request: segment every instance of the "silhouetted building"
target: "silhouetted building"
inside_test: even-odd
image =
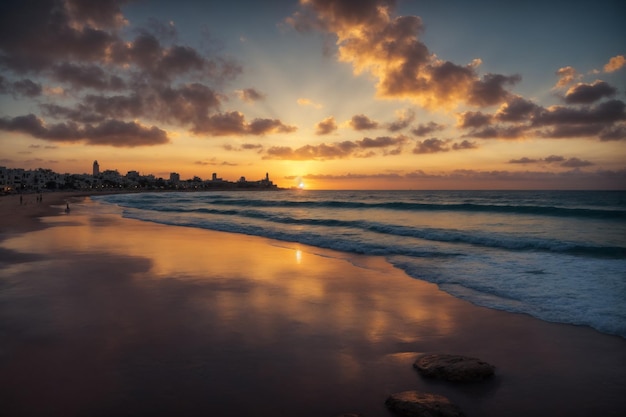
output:
[[[99,176],[100,173],[98,161],[96,159],[93,163],[93,176],[95,177]]]

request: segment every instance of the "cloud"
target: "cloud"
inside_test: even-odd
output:
[[[81,126],[73,122],[48,125],[33,114],[11,118],[0,118],[0,130],[19,132],[41,139],[58,142],[75,142],[82,141],[92,145],[107,145],[117,147],[127,147],[148,146],[165,144],[169,142],[167,132],[154,126],[150,127],[144,126],[136,122],[127,122],[116,120],[107,120],[95,125],[88,124]]]
[[[373,149],[379,149],[384,151],[383,155],[395,155],[401,152],[401,147],[409,140],[405,137],[400,135],[396,137],[390,137],[386,136],[373,138],[365,138],[355,141],[345,141],[328,144],[324,143],[317,145],[307,145],[294,149],[290,147],[282,146],[275,146],[268,149],[263,159],[305,160],[313,160],[346,159],[352,157],[362,158],[374,156]]]
[[[220,136],[228,134],[243,135],[259,135],[294,132],[296,128],[273,118],[257,118],[251,121],[234,109],[225,113],[220,106],[229,97],[220,90],[225,81],[232,80],[242,72],[241,66],[232,59],[212,52],[204,53],[188,45],[178,43],[178,34],[173,22],[164,23],[151,19],[145,27],[125,28],[130,24],[121,11],[127,0],[105,0],[94,2],[83,0],[39,0],[35,6],[19,0],[5,0],[0,16],[0,93],[42,98],[36,103],[44,117],[51,119],[37,128],[21,130],[51,138],[54,132],[68,130],[67,141],[75,140],[74,134],[99,133],[97,127],[112,126],[111,120],[122,123],[129,132],[134,128],[142,140],[130,141],[133,145],[158,143],[158,132],[138,128],[154,121],[188,129],[191,133]],[[263,100],[264,94],[252,88],[238,91],[243,101]],[[46,87],[30,79],[18,79],[24,73],[38,77]],[[59,93],[72,98],[71,105],[54,99]],[[94,141],[82,139],[86,144],[99,143],[94,136]],[[31,115],[37,120],[42,120],[40,115]],[[11,124],[4,118],[5,127]]]
[[[249,135],[262,135],[276,133],[290,133],[295,131],[296,127],[285,125],[279,120],[273,119],[265,119],[257,118],[248,123],[242,113],[235,111],[215,114],[202,119],[192,130],[195,134],[209,134],[215,136],[223,136],[232,135],[236,136]]]
[[[452,147],[453,150],[455,150],[477,149],[478,145],[474,142],[470,142],[466,140],[461,141],[463,142],[458,142],[453,144]]]
[[[253,88],[246,88],[248,89],[241,90],[237,90],[236,92],[239,97],[242,101],[249,102],[253,102],[257,101],[264,100],[266,96],[262,93],[258,91]]]
[[[57,81],[70,84],[75,89],[90,88],[98,90],[120,90],[125,87],[125,83],[119,76],[107,74],[102,68],[96,65],[80,65],[67,62],[52,67],[52,76]]]
[[[337,57],[339,61],[351,63],[356,74],[371,73],[377,80],[377,96],[385,98],[410,99],[428,108],[448,108],[463,104],[486,106],[496,104],[507,98],[509,94],[504,87],[519,82],[519,76],[506,76],[498,74],[488,74],[481,78],[476,71],[481,60],[475,60],[466,65],[460,65],[437,58],[418,37],[425,28],[419,16],[393,16],[395,2],[390,0],[368,0],[364,1],[342,0],[338,1],[318,0],[301,1],[301,9],[287,19],[287,23],[299,31],[319,30],[334,35],[337,39]]]
[[[425,136],[445,129],[445,125],[439,124],[432,121],[426,124],[420,124],[415,128],[410,131],[417,136]]]
[[[604,97],[610,97],[616,94],[617,89],[603,81],[597,80],[591,84],[579,83],[569,88],[565,95],[565,102],[571,104],[589,104],[599,100]]]
[[[500,184],[500,186],[524,189],[587,189],[592,188],[623,189],[623,185],[626,181],[626,169],[618,170],[605,170],[587,171],[576,169],[558,172],[544,171],[509,171],[457,170],[445,172],[427,172],[420,170],[404,173],[349,173],[337,175],[323,174],[308,174],[301,176],[305,180],[314,180],[337,181],[371,179],[390,179],[405,187],[418,181],[421,187],[439,187],[444,186],[450,189],[458,189],[459,184],[463,184],[467,187],[480,188],[493,188],[494,184]],[[295,177],[286,177],[287,180]]]
[[[492,126],[488,126],[478,129],[476,129],[467,134],[464,134],[463,137],[470,137],[486,139],[514,139],[523,138],[527,130],[528,130],[526,126],[515,126],[493,125]]]
[[[603,141],[624,139],[626,135],[626,104],[619,100],[608,100],[593,105],[571,106],[552,106],[545,108],[520,97],[514,97],[505,103],[492,115],[479,112],[464,112],[457,115],[458,119],[457,127],[470,130],[463,137],[511,139],[530,137],[537,137],[561,139],[583,137],[596,137]],[[600,91],[608,92],[605,85],[594,83]],[[580,96],[574,100],[584,101],[591,99]],[[592,93],[585,92],[580,94],[590,94],[599,95],[594,89]],[[574,89],[572,93],[586,90]]]
[[[369,130],[378,128],[379,123],[370,119],[366,116],[362,114],[353,116],[349,122],[349,124],[354,130],[358,131],[365,130]]]
[[[513,159],[509,160],[509,163],[514,164],[533,164],[541,161],[540,159],[536,159],[525,157],[523,157],[519,159]]]
[[[535,112],[540,110],[540,106],[537,105],[530,101],[518,96],[512,98],[507,102],[501,105],[495,114],[495,118],[500,121],[509,122],[517,122],[527,120]]]
[[[591,107],[575,108],[559,106],[553,106],[543,109],[535,114],[533,118],[533,125],[538,126],[543,126],[561,124],[577,125],[598,123],[603,124],[626,120],[626,106],[623,101],[615,100],[611,100],[603,102]]]
[[[4,94],[9,93],[15,98],[22,96],[32,98],[39,96],[43,93],[43,89],[41,84],[35,82],[30,79],[23,79],[12,82],[10,82],[0,74],[0,94]]]
[[[303,98],[298,98],[297,100],[297,104],[301,106],[309,106],[313,107],[317,109],[321,109],[323,106],[320,104],[316,103],[309,99]]]
[[[605,141],[622,140],[626,139],[626,124],[618,124],[608,128],[603,129],[599,137],[601,141]]]
[[[415,117],[415,111],[408,109],[401,111],[397,112],[397,120],[388,124],[387,129],[391,132],[396,132],[402,130],[406,128],[414,121]]]
[[[567,66],[559,69],[555,73],[559,78],[557,82],[553,88],[560,88],[564,87],[581,77],[575,69],[571,66]]]
[[[450,140],[442,140],[435,138],[431,138],[423,141],[417,141],[416,146],[413,150],[413,154],[427,154],[445,152],[447,152],[451,149],[447,146]]]
[[[330,116],[320,122],[316,125],[316,134],[319,135],[326,135],[331,133],[336,130],[337,130],[338,127],[333,116]]]
[[[595,165],[591,162],[574,157],[567,159],[562,156],[552,155],[543,159],[539,159],[524,157],[517,159],[511,159],[508,163],[515,164],[536,164],[545,163],[549,164],[558,163],[561,167],[572,168],[578,168],[590,166]]]
[[[574,157],[575,158],[570,158],[566,161],[561,164],[561,166],[571,168],[577,168],[595,165],[592,162],[584,160],[579,159]]]
[[[457,126],[464,129],[469,128],[477,128],[485,126],[490,124],[492,120],[492,116],[481,112],[473,112],[469,111],[458,114],[458,121]]]
[[[562,162],[566,159],[562,156],[555,155],[551,155],[547,157],[542,160],[548,163],[558,162]]]
[[[614,72],[626,66],[626,58],[622,55],[617,55],[619,56],[612,57],[609,61],[604,67],[604,72],[611,73],[609,72]]]

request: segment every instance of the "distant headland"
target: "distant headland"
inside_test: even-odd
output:
[[[237,181],[228,181],[218,177],[214,172],[211,179],[204,180],[197,176],[186,180],[181,180],[179,174],[175,172],[170,173],[169,179],[158,178],[151,174],[142,176],[138,171],[130,171],[125,175],[120,174],[117,170],[108,170],[100,171],[99,161],[93,161],[92,174],[60,174],[48,169],[39,168],[32,170],[17,168],[8,168],[0,166],[0,191],[5,194],[15,193],[65,190],[100,191],[114,191],[118,190],[139,191],[177,190],[181,191],[224,190],[282,190],[270,180],[268,172],[261,180],[249,181],[243,176]]]

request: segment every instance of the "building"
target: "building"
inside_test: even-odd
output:
[[[172,183],[176,183],[180,182],[180,176],[178,173],[174,172],[173,172],[171,173],[170,174],[170,182]]]
[[[93,176],[95,177],[99,176],[100,173],[98,161],[96,159],[93,163]]]

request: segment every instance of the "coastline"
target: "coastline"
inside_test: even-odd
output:
[[[471,416],[514,415],[622,415],[626,409],[622,393],[626,385],[626,340],[587,328],[543,322],[528,316],[480,308],[439,291],[435,285],[412,279],[378,257],[358,256],[255,237],[148,223],[90,211],[86,193],[47,193],[42,204],[31,201],[20,207],[19,196],[0,197],[0,262],[5,268],[0,277],[0,374],[8,376],[0,384],[0,403],[8,405],[0,415],[167,415],[175,412],[181,415],[336,415],[353,412],[366,416],[389,415],[384,406],[386,395],[414,388],[447,396]],[[477,356],[497,366],[495,379],[480,385],[451,385],[423,379],[410,367],[417,354],[436,351]],[[66,216],[61,209],[69,199],[73,211]]]

